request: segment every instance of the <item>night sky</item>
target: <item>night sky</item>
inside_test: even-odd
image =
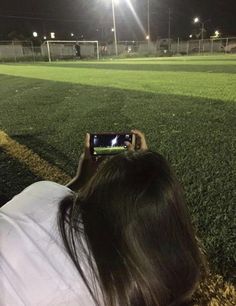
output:
[[[16,37],[30,39],[33,31],[37,31],[41,37],[55,31],[57,39],[70,39],[70,32],[75,33],[77,39],[81,37],[88,40],[94,39],[108,41],[113,39],[111,30],[112,26],[111,4],[111,0],[13,0],[2,0],[0,3],[0,40],[9,39]],[[206,36],[213,35],[215,30],[219,30],[223,37],[232,36],[236,36],[236,0],[150,0],[151,22],[151,37],[153,41],[159,38],[166,38],[168,35],[168,11],[171,10],[171,37],[174,38],[180,37],[182,39],[186,38],[191,34],[199,34],[199,25],[193,25],[193,17],[198,16],[204,21],[207,20],[205,27],[207,31]],[[119,5],[116,6],[117,24],[118,40],[144,40],[144,35],[135,20],[125,0],[119,0]],[[147,0],[129,0],[133,5],[145,29],[147,29]]]

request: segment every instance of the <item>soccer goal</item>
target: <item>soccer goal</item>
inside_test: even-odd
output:
[[[86,59],[92,59],[97,58],[95,59],[99,60],[99,50],[98,41],[67,41],[57,40],[59,41],[52,40],[48,40],[43,43],[42,48],[42,53],[43,53],[45,57],[47,57],[49,62],[60,60]]]

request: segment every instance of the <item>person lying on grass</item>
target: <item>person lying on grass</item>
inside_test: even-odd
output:
[[[27,188],[0,209],[0,244],[1,248],[0,263],[1,268],[0,287],[1,305],[23,305],[42,306],[47,305],[88,306],[92,305],[119,306],[159,306],[190,305],[192,296],[205,270],[205,259],[198,246],[184,199],[182,190],[165,158],[158,153],[149,151],[144,134],[134,129],[133,133],[140,142],[140,149],[136,150],[130,142],[126,152],[107,158],[101,162],[93,162],[90,155],[89,134],[86,135],[84,152],[80,158],[77,175],[66,187],[53,182],[45,181],[35,183]]]

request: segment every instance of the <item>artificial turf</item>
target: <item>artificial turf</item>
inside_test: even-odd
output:
[[[224,276],[226,280],[233,281],[234,275],[232,267],[235,261],[236,248],[233,228],[235,227],[235,206],[236,194],[235,190],[236,170],[235,160],[236,110],[236,56],[203,57],[164,59],[143,59],[93,62],[66,62],[6,65],[0,65],[0,128],[18,142],[26,145],[46,160],[62,169],[70,175],[74,175],[85,132],[120,131],[128,131],[132,128],[137,128],[145,132],[150,148],[161,152],[171,163],[184,187],[189,210],[198,235],[202,239],[207,251],[212,270]],[[8,184],[2,179],[0,188],[8,197],[12,195],[12,190],[19,190],[29,184],[29,174],[15,176],[16,168],[24,172],[22,165],[16,166],[14,160],[14,167],[9,167]],[[4,152],[0,152],[4,163],[7,157]],[[6,174],[1,171],[1,176]]]

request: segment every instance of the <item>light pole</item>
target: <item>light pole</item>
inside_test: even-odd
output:
[[[147,25],[148,31],[147,35],[148,39],[147,38],[148,42],[148,48],[150,48],[150,0],[147,0]]]
[[[194,23],[200,23],[201,25],[201,39],[203,43],[204,37],[204,23],[200,21],[199,17],[195,17],[194,19]]]
[[[194,23],[200,23],[201,25],[201,36],[202,44],[204,39],[205,24],[207,22],[211,20],[209,19],[203,22],[201,22],[199,17],[195,17],[194,19]]]
[[[116,25],[115,10],[115,5],[114,0],[112,0],[112,6],[113,22],[114,35],[115,51],[117,57],[118,55],[118,51],[117,40]]]
[[[201,22],[199,17],[195,17],[194,19],[194,23],[200,23],[201,25],[201,42],[203,52],[204,50],[204,35],[205,27],[205,23],[209,21],[210,19],[207,20],[203,22]],[[200,40],[199,42],[199,53],[200,51]]]
[[[170,53],[171,47],[171,11],[169,7],[168,14],[168,50]]]

